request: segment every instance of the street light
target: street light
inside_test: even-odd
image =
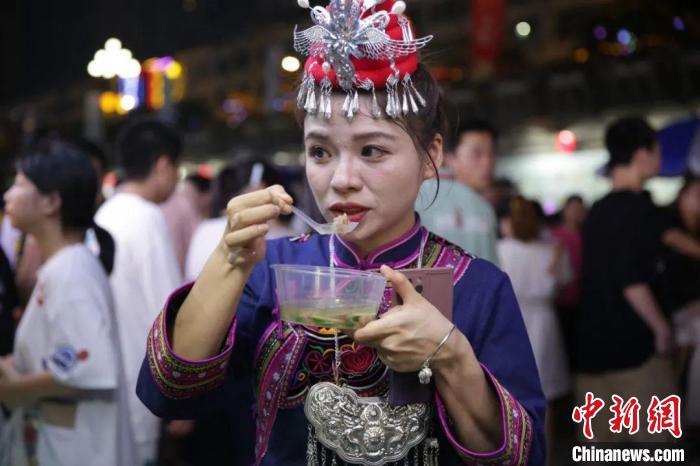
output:
[[[90,76],[97,78],[111,79],[117,76],[123,79],[138,77],[141,72],[141,66],[138,60],[134,59],[131,51],[122,47],[121,40],[114,38],[109,38],[105,43],[104,48],[99,50],[95,53],[94,57],[87,66],[87,70]]]
[[[516,35],[522,38],[526,38],[531,34],[531,30],[532,30],[531,26],[528,22],[524,21],[520,21],[515,27],[515,29]]]
[[[299,70],[301,64],[298,58],[291,56],[287,56],[282,59],[281,65],[282,69],[288,72],[293,73]]]

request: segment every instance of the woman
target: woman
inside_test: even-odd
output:
[[[663,271],[661,275],[660,300],[665,310],[671,314],[676,330],[676,341],[680,348],[681,369],[685,378],[684,382],[686,395],[683,399],[685,407],[684,419],[688,425],[700,426],[700,353],[697,348],[700,341],[700,259],[681,252],[666,245],[662,251]],[[668,208],[666,221],[670,227],[681,231],[697,241],[700,241],[700,177],[688,174],[679,192],[676,201]]]
[[[582,239],[581,230],[586,214],[586,207],[582,198],[576,194],[567,198],[561,212],[560,223],[551,228],[551,234],[559,243],[566,252],[572,268],[572,279],[565,285],[559,289],[555,302],[564,335],[564,341],[568,351],[570,350],[573,333],[574,318],[580,303],[580,299],[582,252]],[[571,360],[571,354],[568,359]]]
[[[373,465],[396,460],[421,464],[457,465],[497,460],[501,464],[542,464],[544,447],[542,431],[544,404],[534,360],[517,304],[507,277],[491,264],[473,257],[421,227],[413,208],[421,182],[435,176],[442,157],[444,118],[439,89],[427,71],[417,63],[416,43],[400,2],[347,2],[333,0],[327,10],[315,6],[313,14],[318,27],[338,30],[358,25],[371,25],[385,34],[375,48],[362,59],[350,57],[332,35],[297,32],[297,50],[310,51],[299,104],[306,110],[303,122],[307,178],[320,210],[328,220],[344,214],[360,226],[346,235],[306,235],[300,238],[264,241],[268,221],[289,212],[293,200],[279,185],[239,196],[228,202],[228,228],[195,283],[174,292],[152,329],[137,391],[143,402],[159,416],[179,418],[193,417],[224,405],[233,385],[252,384],[256,391],[256,465],[339,464],[344,457],[374,453]],[[381,318],[349,333],[285,323],[279,319],[270,265],[278,263],[320,265],[366,270],[380,268],[403,299],[399,307],[384,299]],[[316,382],[333,380],[335,363],[342,386],[355,393],[346,401],[359,404],[375,403],[396,387],[389,383],[389,368],[417,384],[416,370],[429,365],[436,394],[428,398],[424,413],[433,413],[425,441],[396,457],[382,456],[383,451],[403,442],[404,437],[387,435],[387,425],[380,423],[370,426],[353,416],[344,419],[356,426],[358,447],[331,444],[308,424],[303,405]],[[397,269],[452,266],[454,274],[453,322],[420,296]],[[412,52],[394,61],[373,59],[387,46]],[[388,424],[404,421],[394,408],[384,404]]]
[[[0,363],[0,402],[7,405],[21,404],[36,412],[38,419],[38,437],[37,460],[40,465],[106,465],[133,466],[131,434],[126,414],[126,395],[119,355],[109,282],[103,266],[83,242],[86,230],[92,226],[97,185],[95,172],[88,158],[70,145],[53,140],[43,149],[21,159],[13,186],[5,195],[7,214],[16,228],[34,237],[45,261],[38,274],[38,281],[17,330],[13,355]]]
[[[556,432],[552,423],[553,403],[566,395],[570,388],[571,383],[564,343],[560,326],[554,307],[554,300],[558,285],[565,285],[571,278],[571,269],[566,254],[558,244],[541,239],[539,216],[533,203],[521,196],[511,199],[509,213],[500,221],[503,237],[497,245],[500,264],[512,281],[517,299],[521,307],[524,320],[536,360],[543,391],[548,403],[547,417],[546,421],[549,447],[553,446]]]

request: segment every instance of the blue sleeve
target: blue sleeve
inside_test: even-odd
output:
[[[176,290],[169,299],[149,335],[147,354],[141,368],[136,389],[137,394],[146,407],[157,416],[170,419],[192,419],[227,407],[232,403],[241,404],[242,415],[249,415],[253,401],[252,372],[254,353],[259,336],[272,313],[264,311],[269,305],[269,290],[268,261],[264,260],[256,266],[243,292],[231,331],[219,354],[204,361],[187,361],[174,354],[168,342],[168,323],[173,320],[192,285]]]
[[[544,422],[546,401],[540,384],[537,367],[518,303],[508,276],[487,261],[475,259],[455,289],[455,312],[454,321],[465,334],[471,343],[477,358],[493,377],[524,409],[530,417],[532,425],[532,437],[528,459],[528,465],[539,465],[545,462],[545,445]]]

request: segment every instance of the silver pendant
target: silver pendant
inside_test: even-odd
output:
[[[420,384],[426,385],[430,383],[433,374],[432,371],[429,366],[425,365],[420,369],[420,370],[418,374]]]
[[[304,410],[308,421],[314,429],[317,441],[333,452],[345,462],[370,466],[378,466],[403,459],[413,447],[419,444],[427,437],[430,421],[430,411],[428,405],[422,403],[399,406],[390,406],[383,398],[373,397],[360,397],[353,391],[325,381],[311,387],[307,396]]]

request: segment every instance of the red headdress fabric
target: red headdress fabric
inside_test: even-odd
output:
[[[418,112],[418,104],[424,105],[424,101],[411,82],[411,76],[418,67],[418,51],[431,40],[432,36],[415,39],[412,24],[404,14],[406,6],[402,0],[331,0],[328,7],[310,7],[307,0],[299,0],[299,5],[311,9],[311,17],[316,25],[303,31],[295,31],[294,38],[297,52],[309,56],[304,67],[304,77],[299,95],[299,106],[312,113],[318,112],[329,118],[331,110],[330,93],[333,88],[341,88],[349,94],[343,109],[349,119],[358,112],[357,90],[362,89],[373,92],[377,89],[386,89],[389,96],[386,112],[389,117],[397,117],[410,111]],[[373,104],[372,114],[376,117],[381,116],[381,109]],[[399,85],[403,85],[403,103],[399,89]]]

